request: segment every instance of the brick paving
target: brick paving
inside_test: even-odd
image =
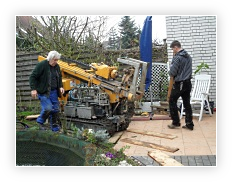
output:
[[[216,166],[216,155],[204,155],[200,156],[171,156],[171,157],[185,166]],[[132,158],[133,158],[140,162],[142,166],[159,166],[161,165],[154,160],[148,156],[132,156]]]
[[[151,158],[146,154],[150,151],[154,150],[154,149],[122,142],[121,139],[125,138],[129,138],[137,140],[144,141],[166,146],[180,148],[177,152],[173,153],[162,151],[164,153],[175,159],[180,162],[185,166],[216,166],[216,111],[211,118],[208,114],[204,114],[202,121],[199,122],[197,117],[194,117],[193,121],[195,126],[193,132],[182,128],[170,129],[166,126],[171,123],[171,120],[156,120],[136,121],[132,121],[127,129],[137,129],[145,131],[151,131],[159,133],[163,133],[175,135],[178,137],[173,140],[162,138],[144,135],[134,133],[125,131],[117,143],[114,148],[118,150],[126,145],[131,147],[125,150],[125,154],[133,157],[140,161],[143,165],[150,166],[155,166],[159,165]],[[181,126],[185,125],[184,118],[181,118]]]

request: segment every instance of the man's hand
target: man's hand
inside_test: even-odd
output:
[[[61,86],[60,90],[61,94],[64,94],[64,90]]]
[[[32,90],[31,93],[32,98],[35,99],[37,96],[37,91],[36,90]]]

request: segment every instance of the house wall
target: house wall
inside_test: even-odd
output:
[[[170,48],[170,45],[173,40],[177,40],[181,42],[182,48],[186,50],[191,56],[193,61],[192,63],[193,67],[193,72],[192,76],[194,77],[194,72],[199,64],[203,61],[209,65],[209,70],[208,72],[211,76],[211,85],[210,90],[209,101],[214,101],[214,105],[216,108],[216,16],[166,16],[167,40],[168,58],[169,64],[171,61],[173,56],[173,52]],[[194,83],[194,78],[193,81]]]

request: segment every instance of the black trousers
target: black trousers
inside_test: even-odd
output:
[[[189,80],[187,81],[179,82],[175,82],[173,85],[170,96],[169,105],[170,113],[173,125],[177,125],[177,127],[180,123],[180,121],[178,113],[177,100],[180,98],[178,97],[182,97],[186,115],[185,117],[185,121],[186,125],[190,126],[194,126],[193,122],[192,121],[192,110],[190,102],[190,95],[192,87],[191,81]]]

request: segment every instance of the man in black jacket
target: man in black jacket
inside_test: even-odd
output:
[[[58,66],[57,62],[61,55],[56,51],[50,51],[47,57],[47,59],[42,61],[37,64],[35,68],[32,72],[29,79],[30,86],[32,91],[31,92],[32,98],[36,98],[37,96],[40,101],[41,107],[41,111],[40,115],[37,119],[37,123],[39,124],[40,128],[41,129],[45,129],[44,128],[43,124],[50,115],[50,119],[51,129],[53,124],[55,124],[58,116],[59,110],[59,103],[58,96],[60,97],[64,92],[64,90],[62,84],[62,77],[59,65]]]
[[[174,55],[173,59],[172,60],[169,73],[170,77],[174,77],[174,83],[171,92],[169,102],[170,113],[172,120],[172,124],[171,124],[167,126],[171,129],[177,128],[175,127],[180,127],[180,121],[178,113],[177,101],[179,97],[182,97],[186,115],[185,117],[185,121],[186,125],[182,127],[186,129],[193,130],[194,126],[193,122],[192,121],[192,110],[190,102],[190,95],[192,87],[191,81],[192,75],[192,59],[190,55],[183,49],[182,50],[180,42],[175,40],[171,43],[170,48],[172,48]]]

